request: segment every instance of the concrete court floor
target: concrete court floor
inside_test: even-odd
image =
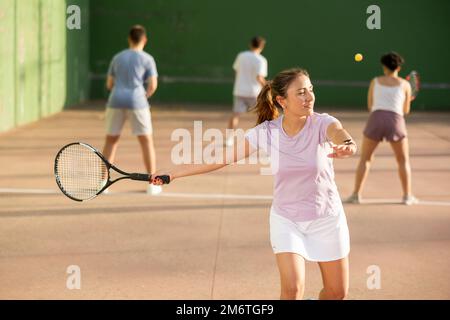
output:
[[[68,110],[37,122],[0,134],[0,299],[279,299],[278,273],[269,242],[268,225],[272,177],[259,175],[260,165],[234,165],[206,175],[181,179],[165,187],[162,196],[152,197],[144,194],[145,184],[129,181],[112,185],[110,194],[82,203],[71,201],[58,191],[53,177],[53,159],[60,147],[72,141],[86,141],[101,150],[103,142],[103,112],[98,109],[81,108]],[[415,113],[407,120],[410,137],[414,192],[422,202],[413,206],[400,205],[401,190],[393,154],[386,142],[378,148],[364,193],[367,204],[345,206],[351,237],[349,299],[450,299],[450,113]],[[203,120],[203,128],[225,128],[229,113],[221,109],[216,111],[171,109],[156,105],[152,113],[159,167],[170,167],[170,153],[176,142],[170,139],[174,128],[186,128],[192,131],[194,120]],[[138,144],[126,125],[118,151],[117,166],[127,171],[144,171]],[[367,112],[336,111],[316,108],[316,112],[328,112],[339,119],[359,144]],[[351,192],[358,157],[335,161],[336,179],[342,198]],[[305,298],[316,297],[322,286],[318,264],[307,262]],[[81,274],[81,289],[69,290],[66,286],[71,265],[79,266]],[[380,271],[381,289],[369,289],[367,284],[374,266]],[[254,124],[254,117],[249,114],[244,116],[240,126],[246,129]]]

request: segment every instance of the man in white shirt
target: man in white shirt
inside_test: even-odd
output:
[[[261,89],[265,84],[268,71],[268,66],[266,58],[260,54],[265,46],[266,40],[259,36],[252,38],[250,44],[250,50],[244,51],[239,53],[234,62],[233,67],[235,71],[235,79],[233,93],[234,98],[233,113],[229,121],[228,129],[234,129],[238,126],[240,114],[248,111],[248,109],[254,107],[256,103],[256,99]],[[227,145],[233,145],[234,138],[230,136],[227,140]]]

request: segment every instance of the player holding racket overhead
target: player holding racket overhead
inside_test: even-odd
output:
[[[147,171],[150,175],[156,171],[156,158],[153,140],[153,133],[150,109],[147,99],[153,95],[157,88],[157,78],[158,74],[154,58],[142,50],[147,42],[146,29],[139,25],[135,25],[130,29],[128,40],[129,44],[129,48],[115,55],[111,62],[108,72],[106,85],[108,90],[111,90],[106,110],[106,129],[107,133],[103,150],[103,154],[108,161],[113,163],[114,161],[119,139],[124,123],[127,118],[130,122],[133,134],[137,137],[141,147],[144,163]],[[153,195],[161,192],[161,187],[148,184],[147,193]],[[145,89],[144,83],[148,83]]]
[[[356,153],[356,146],[351,137],[338,120],[327,114],[320,114],[313,111],[315,99],[311,82],[308,73],[302,69],[291,69],[282,72],[264,86],[257,99],[256,109],[258,116],[258,125],[247,132],[244,143],[245,149],[241,158],[247,157],[259,148],[266,149],[272,159],[279,159],[274,178],[274,198],[270,213],[270,237],[280,274],[281,286],[281,299],[299,299],[303,298],[305,279],[305,259],[318,262],[321,270],[324,287],[319,295],[319,299],[342,299],[346,297],[349,284],[348,254],[350,250],[349,235],[345,214],[334,179],[333,158],[345,158]],[[161,176],[168,175],[172,181],[182,177],[214,171],[240,159],[235,145],[233,157],[228,160],[226,150],[222,150],[225,158],[223,164],[180,165],[156,174]],[[163,183],[155,174],[151,182],[158,185]],[[283,109],[283,114],[279,116],[277,107]]]
[[[368,174],[373,157],[374,152],[379,143],[385,139],[390,143],[395,155],[398,165],[398,169],[403,191],[403,203],[407,205],[417,203],[417,199],[413,195],[411,189],[411,173],[409,157],[409,147],[406,126],[404,116],[410,113],[411,96],[411,86],[409,82],[398,75],[404,60],[398,53],[392,52],[386,54],[381,57],[381,61],[384,75],[374,78],[371,82],[368,93],[368,107],[370,114],[368,121],[365,127],[360,160],[356,173],[354,189],[353,194],[345,201],[351,203],[360,203],[362,189]]]

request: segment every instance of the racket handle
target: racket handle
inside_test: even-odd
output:
[[[159,179],[164,182],[162,183],[164,184],[169,184],[170,182],[170,176],[168,175],[163,175],[161,176],[156,176],[155,179]]]
[[[133,173],[129,175],[132,180],[147,181],[147,183],[150,179],[150,175],[147,174]]]

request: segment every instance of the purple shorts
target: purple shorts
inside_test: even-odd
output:
[[[377,141],[382,141],[385,139],[390,142],[397,142],[401,140],[407,136],[407,132],[404,117],[396,113],[391,111],[381,110],[376,110],[370,114],[368,121],[364,130],[364,135],[368,138]]]

